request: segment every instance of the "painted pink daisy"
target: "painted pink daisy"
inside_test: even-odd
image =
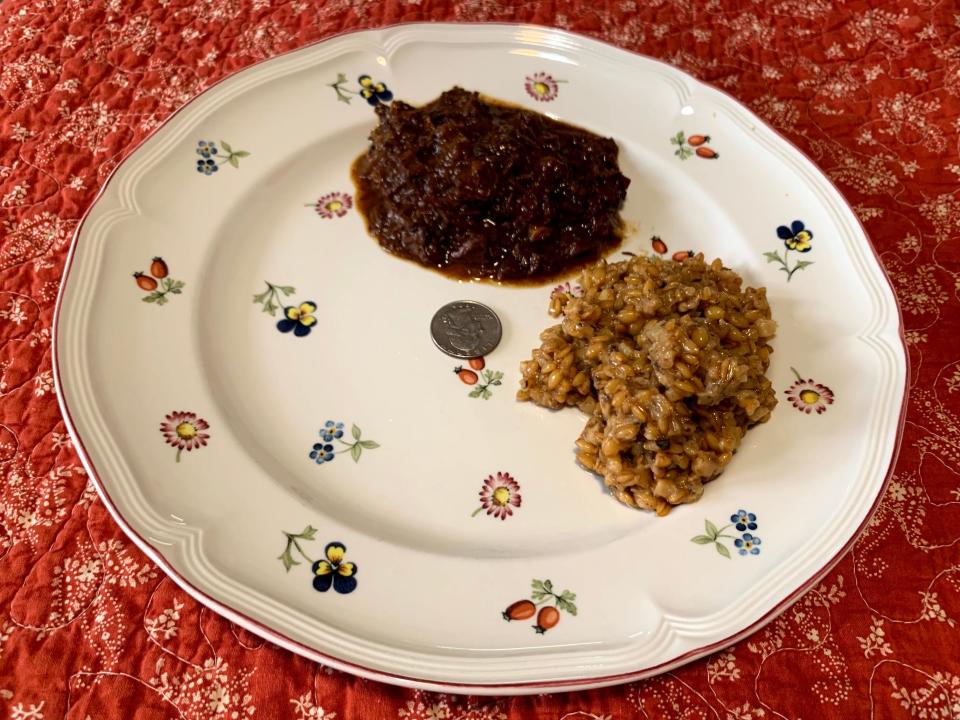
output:
[[[331,192],[320,197],[313,206],[317,214],[324,219],[331,219],[335,217],[343,217],[352,206],[352,199],[349,194],[340,192]]]
[[[472,518],[485,509],[487,514],[504,520],[513,514],[513,507],[520,507],[521,503],[520,486],[507,472],[497,472],[495,478],[492,474],[486,479],[479,493],[481,506],[472,513]]]
[[[525,89],[528,94],[536,100],[540,102],[548,102],[554,100],[557,96],[559,88],[558,84],[565,81],[556,79],[552,76],[543,72],[538,72],[525,78]]]
[[[556,286],[551,293],[551,297],[567,294],[573,297],[581,297],[583,294],[583,288],[577,283],[564,282]]]
[[[795,369],[791,368],[797,379],[788,389],[784,391],[790,401],[796,409],[807,414],[814,412],[821,414],[827,410],[827,406],[831,405],[834,400],[834,394],[829,387],[815,382],[811,379],[803,379]]]
[[[177,449],[176,461],[180,462],[182,450],[190,451],[207,445],[209,435],[201,431],[209,429],[209,424],[203,419],[198,417],[195,413],[180,411],[171,411],[160,425],[160,430],[163,434],[166,442]]]

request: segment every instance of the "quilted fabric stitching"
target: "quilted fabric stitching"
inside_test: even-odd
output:
[[[388,717],[427,719],[688,717],[692,718],[871,717],[883,708],[913,717],[960,717],[960,561],[956,555],[960,510],[960,366],[956,356],[960,222],[960,17],[949,3],[853,1],[836,8],[821,0],[760,0],[745,7],[727,0],[640,3],[624,0],[588,4],[433,0],[282,2],[267,0],[8,0],[0,5],[0,473],[0,714],[18,720],[69,717],[299,718]],[[853,550],[820,586],[769,627],[724,652],[661,678],[596,692],[516,699],[456,698],[393,688],[335,673],[264,643],[200,607],[161,575],[121,533],[91,490],[60,418],[52,385],[49,328],[70,236],[112,167],[162,120],[210,83],[259,59],[344,30],[403,21],[448,20],[528,21],[568,28],[664,59],[733,93],[808,153],[836,183],[866,224],[902,302],[912,365],[912,391],[903,452],[879,511]]]

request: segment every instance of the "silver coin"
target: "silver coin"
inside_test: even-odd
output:
[[[469,358],[485,356],[498,346],[502,335],[502,327],[498,316],[488,307],[476,301],[462,300],[449,303],[438,310],[431,320],[430,329],[433,342],[443,352],[456,358]]]

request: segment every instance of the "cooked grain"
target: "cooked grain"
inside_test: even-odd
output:
[[[579,280],[582,296],[563,291],[552,294],[548,312],[562,321],[540,333],[541,344],[521,366],[521,385],[517,397],[554,409],[575,405],[591,416],[575,445],[581,466],[602,475],[613,496],[627,505],[666,515],[673,505],[695,501],[702,495],[704,483],[718,476],[733,456],[749,426],[766,421],[778,401],[766,375],[775,328],[764,288],[742,288],[742,279],[716,259],[708,265],[700,254],[680,262],[641,257],[610,264],[602,261],[584,270]]]

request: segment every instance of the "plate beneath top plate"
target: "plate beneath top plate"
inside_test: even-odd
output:
[[[209,89],[172,117],[116,170],[76,234],[58,307],[55,360],[62,407],[91,476],[119,524],[188,592],[234,621],[291,650],[336,667],[389,682],[456,692],[522,693],[598,686],[655,674],[730,643],[769,620],[825,572],[869,518],[895,453],[905,395],[906,363],[895,299],[860,225],[837,191],[807,159],[733,99],[666,65],[569,33],[528,26],[411,25],[344,35],[258,64]],[[621,506],[574,461],[573,444],[585,421],[575,409],[554,413],[514,400],[521,362],[538,342],[552,288],[456,282],[381,252],[353,207],[350,166],[376,122],[371,104],[395,97],[422,104],[455,84],[481,91],[618,139],[623,172],[632,180],[623,214],[633,229],[622,250],[649,253],[655,235],[673,252],[694,250],[721,257],[751,285],[765,285],[780,329],[769,374],[781,401],[770,422],[750,432],[736,458],[700,501],[661,518]],[[503,338],[481,368],[459,364],[433,347],[428,324],[438,307],[456,299],[475,299],[498,312]],[[558,607],[538,619],[523,600]]]

